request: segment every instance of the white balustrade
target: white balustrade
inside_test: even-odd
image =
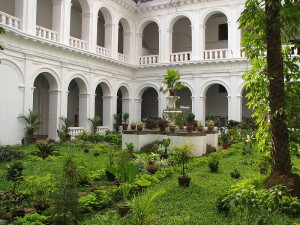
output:
[[[72,47],[84,50],[86,50],[86,41],[72,37],[70,37],[69,41],[69,45]]]
[[[177,62],[190,61],[191,59],[191,52],[181,52],[177,53],[172,53],[170,56],[170,62]]]
[[[57,41],[58,35],[58,33],[54,31],[40,26],[36,26],[36,36],[46,39],[53,41]]]
[[[109,130],[108,127],[109,126],[98,126],[97,129],[96,133],[99,134],[103,134],[103,135],[107,133],[105,132]]]
[[[139,62],[140,65],[145,65],[158,63],[159,61],[159,55],[149,55],[145,56],[141,56]]]
[[[118,60],[122,62],[128,62],[128,56],[120,53],[118,53]]]
[[[84,128],[82,127],[70,127],[69,130],[69,134],[71,135],[71,139],[72,139],[76,138],[74,137],[80,134],[84,131]]]
[[[103,47],[99,46],[97,46],[96,51],[96,53],[102,56],[109,57],[109,50]]]
[[[3,12],[0,11],[0,23],[17,29],[20,29],[20,19],[12,16]]]
[[[210,50],[205,50],[204,53],[204,59],[223,59],[228,58],[228,49],[212,49]]]

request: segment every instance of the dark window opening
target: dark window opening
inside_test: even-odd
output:
[[[222,85],[219,85],[219,93],[226,93],[227,92],[226,88]]]
[[[219,40],[228,40],[228,25],[227,23],[225,24],[219,24]]]

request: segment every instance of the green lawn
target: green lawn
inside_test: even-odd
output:
[[[230,150],[219,151],[208,156],[203,156],[198,158],[194,158],[188,165],[188,175],[192,178],[191,183],[189,188],[183,188],[178,186],[177,179],[179,168],[175,168],[172,176],[157,183],[146,189],[147,192],[152,191],[164,190],[165,192],[156,199],[151,207],[152,213],[157,217],[156,221],[150,224],[172,225],[219,224],[247,224],[240,219],[239,212],[233,208],[227,216],[217,211],[216,204],[217,198],[221,195],[227,193],[233,185],[243,181],[257,179],[260,183],[267,175],[259,174],[259,166],[263,159],[264,153],[253,152],[252,154],[242,155],[242,142],[231,146]],[[108,156],[107,149],[100,145],[89,145],[90,153],[84,153],[83,150],[88,147],[81,144],[69,143],[59,145],[58,149],[61,156],[50,156],[44,160],[30,154],[35,148],[34,146],[16,147],[27,154],[27,158],[23,159],[24,167],[24,178],[33,175],[44,177],[48,174],[52,174],[53,178],[52,182],[58,185],[63,176],[63,164],[66,155],[73,155],[78,166],[89,178],[92,184],[89,186],[82,186],[76,189],[76,192],[84,192],[89,193],[96,188],[109,192],[117,188],[111,183],[106,181],[104,175],[104,167],[108,162]],[[85,213],[80,215],[80,224],[132,224],[130,218],[121,218],[116,212],[115,207],[118,202],[114,196],[116,192],[112,192],[110,204],[106,209]],[[278,212],[269,224],[300,224],[300,217],[292,217]],[[7,165],[11,165],[13,162],[0,163],[0,173],[1,179],[0,186],[0,190],[4,192],[10,191],[12,186],[12,182],[7,180],[5,175]],[[216,173],[211,173],[208,166],[208,162],[212,156],[220,160],[219,171]],[[238,179],[231,178],[230,173],[236,166],[242,176]],[[292,157],[295,172],[299,172],[300,165],[299,158]],[[17,190],[20,193],[25,192],[28,188],[27,184],[22,180]],[[45,210],[42,214],[51,215],[50,211]],[[95,157],[92,153],[99,152],[101,156]],[[31,203],[27,203],[29,207]]]

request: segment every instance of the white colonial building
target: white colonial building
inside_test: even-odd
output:
[[[42,124],[38,134],[56,139],[61,116],[73,119],[75,126],[90,130],[90,125],[88,119],[98,115],[102,117],[102,125],[112,128],[114,113],[129,112],[130,121],[138,121],[147,116],[161,116],[166,104],[166,95],[159,91],[163,76],[169,68],[179,70],[186,87],[177,94],[181,97],[178,106],[186,112],[193,112],[198,120],[204,120],[211,113],[215,113],[219,118],[239,120],[250,117],[251,113],[246,106],[244,83],[242,76],[249,64],[241,52],[241,32],[237,21],[244,7],[245,0],[155,0],[137,3],[132,0],[0,0],[0,26],[5,28],[6,34],[0,36],[0,42],[5,50],[0,52],[0,145],[19,143],[24,134],[25,123],[17,115],[28,113],[28,109],[32,109],[39,114]]]

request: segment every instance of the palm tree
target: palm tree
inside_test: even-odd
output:
[[[25,136],[26,138],[30,138],[34,136],[34,135],[39,129],[41,123],[38,120],[38,114],[34,112],[29,109],[29,114],[27,115],[19,115],[18,119],[19,118],[20,118],[26,121],[27,125],[25,128]]]

